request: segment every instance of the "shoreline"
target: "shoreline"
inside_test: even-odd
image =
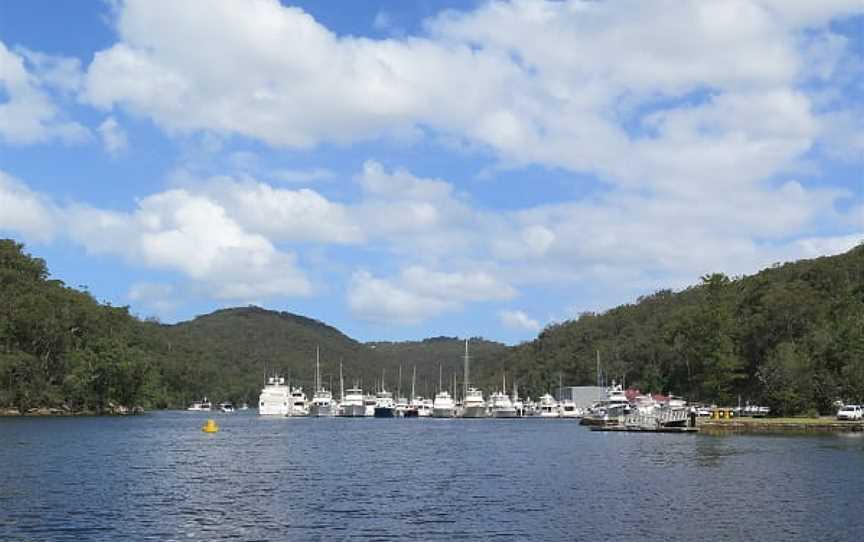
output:
[[[720,433],[724,432],[743,433],[802,433],[864,432],[864,421],[839,421],[832,417],[822,417],[818,418],[736,418],[725,420],[699,420],[696,425],[701,428],[707,433],[715,432]]]

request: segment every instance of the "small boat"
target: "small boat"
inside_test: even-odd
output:
[[[259,396],[259,402],[258,413],[262,416],[286,416],[289,411],[289,390],[285,383],[285,379],[280,376],[269,377],[265,386],[262,390]]]
[[[235,409],[232,403],[228,402],[223,402],[219,404],[219,410],[224,413],[232,413],[236,410]]]
[[[250,410],[249,409],[249,407],[247,403],[245,402],[240,406],[239,410],[244,411]]]
[[[205,396],[202,401],[195,401],[185,410],[190,411],[212,411],[212,405],[210,401]]]

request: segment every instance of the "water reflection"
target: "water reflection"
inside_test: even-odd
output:
[[[502,538],[627,540],[640,539],[857,540],[864,537],[860,496],[864,487],[864,440],[858,437],[782,438],[770,437],[591,433],[569,421],[482,422],[457,420],[263,420],[244,414],[220,417],[221,432],[209,436],[200,431],[202,417],[185,413],[162,413],[131,419],[0,420],[0,539],[77,540],[158,540],[410,539],[435,540]]]

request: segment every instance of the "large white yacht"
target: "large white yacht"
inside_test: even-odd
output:
[[[289,392],[283,377],[273,376],[275,377],[269,377],[265,386],[260,393],[258,405],[258,413],[262,416],[287,416],[289,409]]]
[[[473,387],[469,387],[463,402],[463,407],[461,413],[461,417],[466,418],[484,418],[488,416],[486,402],[484,399],[482,391]]]
[[[517,416],[517,412],[509,396],[503,392],[496,392],[491,395],[491,415],[495,418],[514,418]]]
[[[539,416],[545,418],[555,418],[559,417],[559,405],[552,395],[548,394],[541,396],[538,406],[539,412]]]
[[[348,389],[345,394],[340,406],[340,416],[349,417],[362,417],[366,416],[366,408],[364,404],[364,397],[361,389],[355,383],[355,387]]]
[[[303,417],[309,415],[309,407],[305,393],[303,391],[302,387],[292,387],[291,389],[289,403],[289,411],[287,416],[292,417]]]
[[[309,408],[309,414],[314,417],[326,417],[335,416],[336,412],[336,405],[333,399],[331,392],[323,387],[320,376],[320,357],[318,348],[316,348],[316,375],[315,390]]]
[[[449,392],[445,391],[440,391],[435,397],[433,402],[432,417],[439,418],[451,418],[456,416],[456,406]]]

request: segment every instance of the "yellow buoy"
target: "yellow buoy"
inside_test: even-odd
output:
[[[202,428],[202,431],[209,433],[214,433],[219,431],[219,428],[213,419],[208,419],[206,423]]]

